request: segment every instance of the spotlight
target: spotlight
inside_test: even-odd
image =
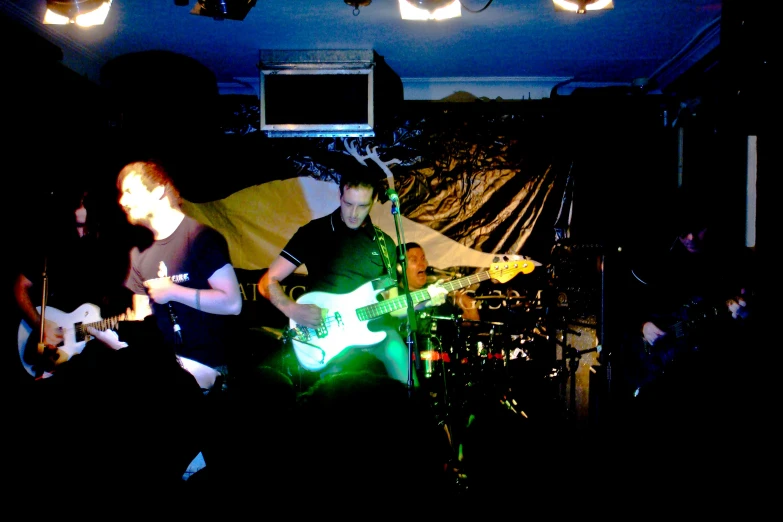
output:
[[[457,17],[461,17],[461,4],[460,0],[399,0],[399,5],[401,18],[405,20],[440,20]]]
[[[613,9],[613,0],[553,0],[556,11],[565,11],[583,14],[588,11]]]
[[[58,25],[75,24],[83,27],[87,27],[104,24],[109,12],[111,6],[112,0],[47,0],[47,8],[44,16],[43,23],[49,25]]]

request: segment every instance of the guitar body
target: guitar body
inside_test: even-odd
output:
[[[67,360],[72,356],[81,353],[87,341],[83,332],[82,325],[89,323],[98,323],[102,321],[99,307],[86,302],[70,313],[65,313],[55,308],[47,306],[44,315],[46,320],[52,321],[63,329],[64,341],[58,348],[61,353],[60,359]],[[25,356],[26,349],[37,351],[38,339],[29,339],[33,329],[24,319],[18,328],[18,347],[21,361],[27,372],[33,377],[37,377],[39,373],[35,367],[26,360],[31,358]],[[41,307],[36,307],[40,314]],[[46,372],[44,376],[50,376]]]
[[[377,302],[377,296],[383,290],[375,290],[372,280],[347,294],[332,294],[324,292],[310,292],[302,295],[296,302],[302,304],[313,304],[327,310],[327,315],[321,328],[315,329],[297,325],[294,321],[290,321],[289,335],[296,356],[301,366],[309,371],[320,371],[334,358],[351,346],[366,346],[375,344],[384,340],[387,334],[383,332],[374,332],[368,329],[368,321],[359,318],[357,303],[366,304]]]

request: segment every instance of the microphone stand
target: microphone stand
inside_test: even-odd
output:
[[[48,276],[47,271],[48,257],[45,253],[42,275],[42,297],[40,311],[40,324],[39,341],[37,345],[37,355],[40,357],[48,356],[47,348],[44,342],[45,323],[48,294]],[[45,370],[37,367],[37,362],[33,367],[36,379],[37,379],[42,377]]]
[[[402,289],[407,301],[407,310],[406,343],[408,348],[407,363],[407,370],[408,374],[407,383],[410,397],[414,388],[413,371],[411,360],[415,361],[415,369],[418,371],[420,367],[420,355],[417,344],[416,333],[418,329],[416,321],[416,313],[410,292],[407,274],[407,250],[405,246],[404,232],[399,211],[399,201],[396,194],[391,190],[390,199],[392,202],[392,213],[394,220],[397,238],[397,244],[400,245],[400,255],[398,261],[402,268]]]

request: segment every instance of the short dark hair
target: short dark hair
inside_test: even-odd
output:
[[[415,248],[424,249],[421,245],[415,242],[408,242],[404,244],[404,246],[406,252],[411,249]],[[403,246],[399,245],[396,248],[396,259],[399,261],[401,257],[402,253]]]
[[[343,195],[346,187],[351,188],[364,187],[371,188],[373,199],[378,195],[380,182],[385,178],[385,174],[381,168],[373,161],[368,161],[368,165],[363,165],[357,162],[355,166],[353,165],[340,173],[340,181],[339,186],[340,194]]]

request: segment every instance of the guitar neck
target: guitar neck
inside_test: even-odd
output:
[[[120,321],[126,320],[127,315],[124,313],[119,315],[112,317],[104,319],[91,323],[85,323],[81,324],[81,329],[83,332],[86,328],[90,327],[100,331],[104,331],[110,329],[116,329]]]
[[[407,307],[408,303],[407,296],[403,295],[374,304],[366,306],[356,310],[360,320],[370,320],[381,316]],[[490,271],[485,271],[480,273],[468,276],[444,283],[441,285],[449,293],[468,286],[485,281],[490,279]],[[431,298],[427,289],[422,289],[409,293],[414,306]]]

